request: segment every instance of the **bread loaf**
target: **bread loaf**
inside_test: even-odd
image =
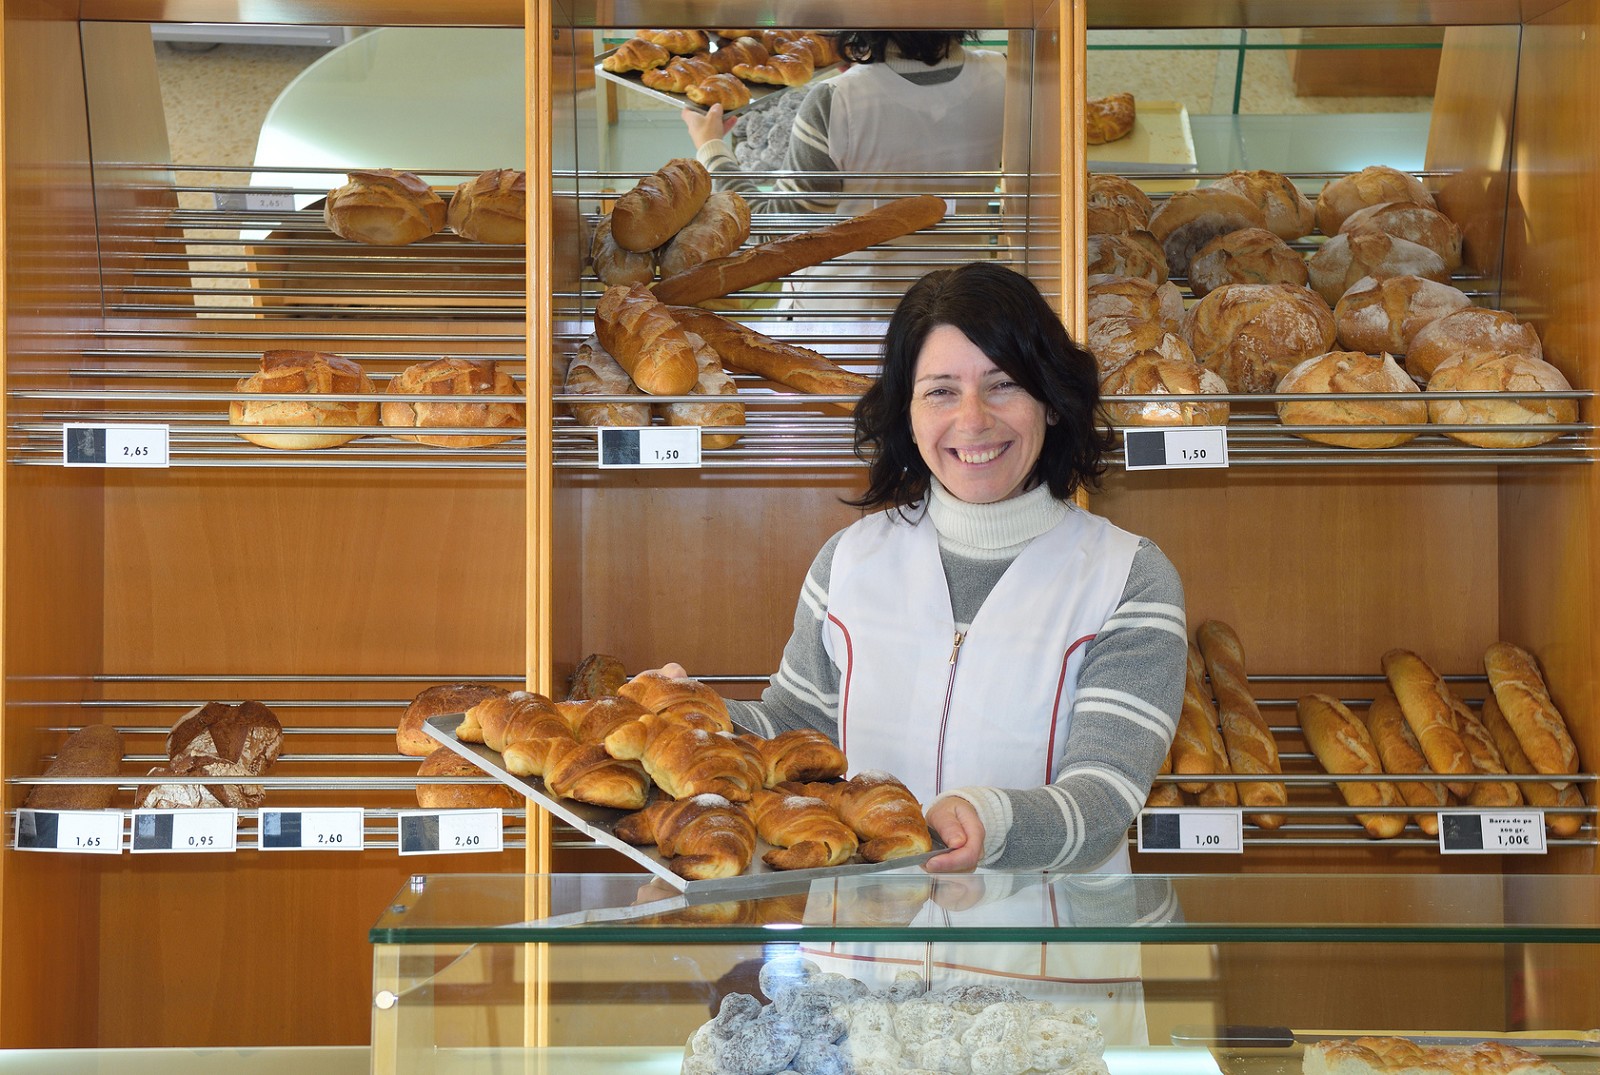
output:
[[[1527,804],[1546,810],[1544,821],[1553,835],[1570,838],[1578,833],[1582,824],[1582,815],[1577,813],[1552,813],[1553,808],[1583,808],[1584,800],[1575,783],[1529,781],[1518,784]],[[1532,776],[1538,772],[1523,750],[1516,734],[1506,719],[1492,692],[1483,700],[1482,722],[1492,738],[1509,773]]]
[[[1199,650],[1191,642],[1189,646],[1184,698],[1172,746],[1173,772],[1179,775],[1213,775],[1231,773],[1225,745],[1218,727],[1218,717],[1211,697],[1204,685],[1205,665]],[[1211,781],[1192,780],[1176,784],[1182,791],[1199,795],[1214,787]],[[1216,784],[1226,805],[1237,805],[1237,788],[1231,783]],[[1231,793],[1232,802],[1225,802]]]
[[[1319,230],[1326,236],[1337,235],[1345,219],[1357,210],[1370,206],[1388,203],[1413,203],[1436,208],[1433,197],[1416,177],[1388,166],[1377,165],[1328,181],[1320,191],[1315,204],[1315,214]]]
[[[628,678],[621,660],[613,655],[594,653],[586,656],[577,665],[567,681],[566,700],[586,700],[615,697],[620,687]]]
[[[1094,355],[1100,376],[1106,378],[1125,365],[1142,356],[1155,356],[1181,364],[1194,364],[1194,354],[1181,336],[1165,330],[1159,322],[1133,317],[1105,317],[1090,322],[1084,340],[1085,347]]]
[[[1378,278],[1365,277],[1354,283],[1337,302],[1335,309],[1336,330],[1340,344],[1348,350],[1405,355],[1416,334],[1434,320],[1467,307],[1470,301],[1463,292],[1453,286],[1413,275],[1401,275]]]
[[[505,442],[523,434],[526,423],[522,387],[493,361],[456,358],[442,358],[409,366],[387,383],[386,394],[441,396],[441,402],[383,401],[381,412],[382,423],[396,438],[434,446],[459,449],[481,447]],[[508,432],[473,434],[444,434],[405,431],[442,427],[471,427]],[[477,403],[469,397],[505,397]]]
[[[857,836],[835,811],[820,799],[761,789],[753,793],[748,810],[761,839],[774,847],[763,855],[763,861],[773,868],[781,870],[816,868],[841,865],[851,859],[859,845]]]
[[[1135,183],[1123,177],[1107,173],[1093,173],[1088,178],[1086,191],[1087,231],[1088,235],[1147,231],[1149,219],[1154,210],[1154,203]]]
[[[1448,778],[1456,774],[1467,775],[1473,772],[1471,759],[1457,729],[1449,692],[1441,677],[1418,654],[1402,649],[1393,649],[1382,655],[1381,662],[1385,676],[1401,707],[1402,713],[1433,770],[1445,777],[1447,789],[1463,799],[1472,791],[1470,782],[1450,782]]]
[[[335,447],[360,437],[361,433],[260,432],[253,427],[300,426],[377,427],[379,419],[377,401],[331,401],[306,398],[285,400],[237,400],[229,402],[229,423],[243,428],[237,435],[262,447],[289,450],[302,450]],[[323,394],[376,394],[376,387],[357,363],[339,356],[316,351],[270,350],[261,355],[259,372],[237,382],[235,388],[241,393],[318,395]]]
[[[675,158],[651,175],[644,177],[630,190],[617,199],[611,211],[611,234],[614,241],[624,249],[636,252],[653,250],[669,240],[697,214],[711,193],[710,173],[696,159]]]
[[[1337,303],[1344,293],[1364,277],[1412,275],[1443,283],[1449,281],[1449,272],[1439,255],[1423,246],[1369,227],[1360,227],[1336,235],[1326,241],[1307,260],[1310,285],[1331,306]]]
[[[1182,291],[1170,282],[1158,285],[1144,278],[1123,276],[1096,276],[1089,279],[1087,290],[1086,319],[1090,323],[1104,317],[1121,317],[1155,322],[1166,331],[1177,333],[1180,329],[1184,312]]]
[[[1379,687],[1363,718],[1385,772],[1392,774],[1423,774],[1431,771],[1414,734],[1405,720],[1394,694],[1386,687]],[[1436,837],[1438,830],[1437,810],[1449,804],[1444,784],[1436,782],[1396,782],[1395,787],[1407,805],[1422,811],[1414,815],[1419,827],[1427,835]]]
[[[388,246],[406,245],[439,232],[446,225],[447,209],[444,200],[421,178],[411,173],[387,169],[348,172],[346,184],[329,191],[323,206],[324,222],[333,233],[344,239],[371,245]]]
[[[281,724],[274,713],[259,701],[245,701],[234,705],[218,702],[210,702],[181,716],[168,733],[166,743],[169,760],[176,761],[185,755],[212,758],[243,767],[245,775],[261,775],[275,763],[281,751],[283,732]]]
[[[1483,724],[1464,702],[1452,697],[1452,710],[1456,720],[1456,727],[1472,761],[1474,772],[1479,776],[1506,775],[1508,771],[1490,734]],[[1522,805],[1523,799],[1517,783],[1509,781],[1475,781],[1466,801],[1471,805],[1482,808],[1508,808]]]
[[[1484,654],[1484,666],[1499,709],[1515,733],[1524,754],[1537,772],[1559,776],[1578,772],[1579,758],[1577,747],[1551,697],[1535,658],[1527,650],[1503,641],[1492,644]]]
[[[124,750],[123,736],[113,727],[104,723],[83,726],[69,736],[41,775],[49,777],[111,777],[119,774]],[[117,790],[115,785],[61,785],[36,785],[30,788],[22,804],[24,808],[40,810],[94,810],[110,808]]]
[[[747,870],[753,858],[757,833],[748,813],[722,797],[708,794],[677,801],[655,801],[639,812],[620,819],[614,829],[618,838],[635,845],[654,844],[670,869],[689,880],[707,880],[739,876]]]
[[[655,404],[654,411],[668,426],[732,427],[745,425],[745,409],[743,404],[729,398],[738,394],[735,382],[722,368],[719,357],[697,334],[691,332],[686,334],[694,348],[699,369],[699,379],[691,395],[708,397],[706,402]],[[739,433],[719,433],[707,431],[701,435],[701,448],[708,451],[729,448],[741,438]]]
[[[846,395],[857,397],[874,383],[871,378],[844,370],[818,352],[772,338],[713,312],[696,307],[673,306],[669,311],[682,328],[699,336],[720,356],[724,365],[737,368],[805,393]],[[830,407],[847,412],[854,410],[854,399]]]
[[[1426,425],[1429,411],[1417,387],[1388,354],[1371,355],[1358,351],[1335,351],[1303,361],[1284,375],[1277,388],[1279,394],[1380,393],[1411,395],[1414,399],[1388,400],[1304,400],[1277,403],[1280,421],[1293,432],[1311,441],[1347,448],[1378,449],[1394,447],[1416,438],[1417,433],[1406,430],[1341,433],[1294,429],[1298,426],[1341,425],[1379,426],[1390,425]]]
[[[1373,205],[1354,212],[1341,223],[1340,231],[1348,231],[1364,227],[1370,227],[1428,248],[1438,254],[1449,272],[1453,272],[1462,265],[1462,234],[1460,228],[1445,214],[1428,205],[1402,202]]]
[[[623,368],[642,391],[656,395],[681,395],[689,393],[698,382],[699,369],[691,342],[667,308],[643,284],[608,288],[596,304],[594,316],[595,333],[601,345]]]
[[[202,754],[182,754],[165,765],[152,768],[146,776],[147,781],[136,789],[134,803],[135,809],[161,809],[228,808],[241,810],[258,808],[266,797],[261,785],[242,783],[202,783],[205,778],[247,778],[260,775],[241,764]]]
[[[1086,241],[1088,276],[1110,276],[1133,277],[1147,280],[1154,284],[1163,284],[1169,279],[1165,253],[1147,230],[1122,233],[1090,234]]]
[[[1105,376],[1101,385],[1102,407],[1107,419],[1115,426],[1221,425],[1227,422],[1230,407],[1226,401],[1206,402],[1191,399],[1136,402],[1120,402],[1111,397],[1121,395],[1162,395],[1185,396],[1227,393],[1227,387],[1218,375],[1189,359],[1175,359],[1151,352],[1132,359]]]
[[[509,169],[491,169],[458,185],[449,203],[447,218],[450,228],[457,234],[471,241],[492,244],[527,244],[526,201],[526,175],[524,171]]]
[[[617,244],[611,234],[611,216],[608,212],[597,221],[591,243],[590,260],[595,277],[608,286],[624,286],[632,284],[649,284],[654,280],[656,272],[655,255],[653,251],[637,252],[626,250]]]
[[[1463,425],[1492,427],[1498,425],[1527,425],[1536,427],[1576,423],[1578,415],[1577,400],[1570,398],[1547,399],[1531,398],[1526,393],[1571,391],[1571,385],[1554,365],[1520,354],[1462,354],[1441,363],[1428,381],[1428,392],[1505,392],[1504,398],[1474,399],[1433,399],[1429,401],[1430,421],[1440,425]],[[1558,438],[1562,432],[1554,429],[1494,430],[1479,431],[1445,430],[1447,436],[1463,443],[1486,448],[1519,448],[1536,446]]]
[[[1168,272],[1173,275],[1187,275],[1193,255],[1218,236],[1241,229],[1265,227],[1265,219],[1260,209],[1243,197],[1217,187],[1203,187],[1175,192],[1157,207],[1150,220],[1149,231],[1163,247]]]
[[[445,746],[440,746],[423,760],[419,768],[419,778],[436,777],[484,777],[483,784],[435,784],[419,782],[416,788],[417,803],[424,809],[485,808],[515,809],[526,805],[523,796],[510,786],[496,781],[477,765]]]
[[[396,736],[398,752],[406,755],[424,757],[439,748],[440,742],[423,730],[427,721],[436,717],[466,712],[483,699],[507,694],[506,690],[489,684],[467,683],[452,683],[429,687],[418,693],[407,706],[398,724]]]
[[[1443,361],[1457,356],[1496,353],[1521,355],[1543,360],[1542,346],[1533,325],[1520,322],[1510,312],[1468,306],[1444,315],[1420,328],[1412,338],[1405,359],[1406,370],[1413,376],[1426,382]]]
[[[764,283],[809,266],[935,225],[945,216],[945,200],[931,194],[894,199],[861,215],[811,231],[782,237],[722,258],[714,259],[657,282],[654,292],[661,301],[676,305],[691,305]],[[627,246],[626,240],[618,233],[617,240]],[[614,235],[619,224],[614,219]]]
[[[1305,259],[1269,230],[1262,228],[1245,228],[1218,236],[1197,250],[1190,262],[1187,274],[1191,290],[1198,298],[1218,287],[1235,283],[1307,285],[1308,275]]]
[[[1087,99],[1085,110],[1086,125],[1085,132],[1086,143],[1090,145],[1103,144],[1119,140],[1131,134],[1136,121],[1137,110],[1134,94],[1123,92],[1102,97]]]
[[[1233,393],[1272,393],[1285,372],[1307,359],[1332,350],[1336,331],[1331,308],[1309,289],[1282,284],[1231,284],[1213,290],[1186,312],[1182,333],[1197,360],[1220,375]]]
[[[1213,182],[1211,186],[1242,197],[1261,210],[1267,231],[1286,241],[1303,237],[1311,232],[1315,225],[1314,206],[1300,191],[1293,181],[1279,173],[1265,170],[1231,171]]]
[[[568,403],[568,408],[577,422],[585,426],[643,427],[650,424],[651,410],[643,394],[621,366],[600,345],[597,337],[591,336],[579,345],[576,355],[570,360],[563,385],[563,392],[573,395],[624,395],[641,397],[640,403]]]
[[[749,236],[751,221],[749,206],[737,192],[725,191],[712,194],[699,211],[659,252],[657,259],[663,277],[669,277],[701,263],[733,253]]]
[[[1218,708],[1219,724],[1231,771],[1237,774],[1264,776],[1281,774],[1282,769],[1274,736],[1248,688],[1242,645],[1230,625],[1217,620],[1207,620],[1197,630],[1197,643],[1203,657]],[[1268,809],[1288,805],[1287,787],[1278,781],[1240,782],[1236,788],[1242,806]],[[1279,829],[1285,820],[1283,815],[1268,812],[1248,814],[1251,821],[1263,829]]]
[[[1339,700],[1326,695],[1313,693],[1302,697],[1297,702],[1297,713],[1308,744],[1325,770],[1331,775],[1381,774],[1383,770],[1367,728]],[[1379,783],[1340,781],[1337,785],[1347,804],[1361,809],[1403,807],[1402,799],[1392,783]],[[1391,838],[1403,831],[1406,817],[1405,813],[1357,813],[1356,819],[1372,837]]]

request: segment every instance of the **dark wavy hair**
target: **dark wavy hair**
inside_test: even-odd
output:
[[[892,43],[903,56],[931,66],[947,58],[953,49],[964,42],[978,40],[977,31],[852,31],[836,31],[832,35],[841,56],[854,63],[867,64],[883,62],[887,56],[888,46]]]
[[[1058,418],[1046,428],[1040,455],[1026,484],[1047,484],[1053,496],[1064,501],[1081,488],[1096,489],[1106,468],[1104,457],[1114,444],[1112,433],[1099,423],[1098,369],[1092,354],[1074,342],[1056,313],[1027,277],[995,261],[980,261],[928,273],[912,285],[893,312],[884,341],[881,376],[864,394],[855,411],[855,453],[869,464],[867,489],[860,498],[845,502],[861,508],[906,507],[925,498],[931,474],[912,438],[910,412],[917,359],[930,332],[941,324],[960,330],[985,355]]]

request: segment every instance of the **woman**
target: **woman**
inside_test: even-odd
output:
[[[809,569],[780,667],[759,702],[730,702],[735,721],[764,736],[803,726],[822,730],[843,747],[854,772],[880,769],[901,778],[923,804],[931,827],[949,849],[925,864],[933,872],[979,868],[1128,872],[1127,834],[1171,741],[1181,703],[1187,655],[1181,583],[1158,548],[1073,505],[1074,492],[1097,484],[1110,438],[1097,425],[1097,369],[1027,278],[992,261],[930,272],[908,290],[889,321],[881,376],[856,409],[856,451],[869,460],[868,487],[856,506],[880,509],[828,539]]]

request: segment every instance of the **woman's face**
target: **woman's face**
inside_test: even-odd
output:
[[[1046,406],[1005,373],[959,330],[951,325],[938,325],[929,333],[917,357],[910,410],[913,438],[930,471],[949,492],[970,503],[995,503],[1019,495],[1041,452],[1046,428]]]

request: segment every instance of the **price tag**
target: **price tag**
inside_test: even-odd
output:
[[[1241,853],[1243,849],[1243,811],[1239,809],[1229,810],[1201,810],[1178,808],[1154,808],[1141,811],[1137,828],[1139,851],[1195,853]]]
[[[673,427],[598,427],[599,467],[604,468],[697,468],[701,465],[701,429],[697,426],[677,426]]]
[[[171,852],[176,853],[233,853],[236,849],[237,809],[204,809],[150,810],[133,810],[133,832],[131,849],[133,853]]]
[[[502,809],[456,809],[430,812],[402,811],[399,815],[399,855],[498,852],[502,850]]]
[[[1441,854],[1545,854],[1547,850],[1543,815],[1536,811],[1439,812],[1439,841]]]
[[[294,195],[289,192],[222,191],[215,194],[215,208],[222,211],[282,212],[295,212]]]
[[[1124,433],[1124,466],[1128,470],[1214,468],[1228,467],[1227,431],[1225,426],[1126,429]]]
[[[291,811],[261,810],[258,838],[260,850],[311,850],[364,851],[364,811],[358,807],[344,808],[309,808]]]
[[[63,428],[63,462],[64,466],[105,467],[169,467],[169,426],[163,424],[119,424],[112,425],[66,424]]]
[[[67,811],[42,811],[18,809],[14,847],[19,850],[98,854],[120,854],[122,850],[123,814],[120,810]]]

